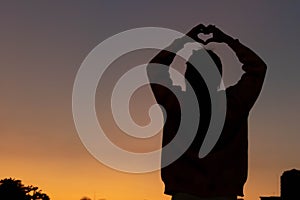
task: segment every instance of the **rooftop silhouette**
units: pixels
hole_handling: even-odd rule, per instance
[[[260,197],[261,200],[299,200],[300,198],[300,170],[294,169],[288,171],[284,171],[280,179],[281,179],[281,187],[280,196]]]

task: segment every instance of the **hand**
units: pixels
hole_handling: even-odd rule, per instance
[[[203,34],[208,34],[212,33],[213,37],[208,39],[204,42],[205,45],[211,42],[224,43],[222,42],[227,43],[228,43],[234,40],[232,37],[226,34],[219,29],[217,28],[213,25],[208,25],[204,30]]]
[[[193,39],[194,40],[200,43],[204,44],[205,42],[197,36],[201,33],[205,33],[204,32],[206,28],[203,24],[200,24],[196,26],[189,31],[186,35]]]

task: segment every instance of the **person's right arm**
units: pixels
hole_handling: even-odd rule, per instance
[[[190,30],[186,35],[181,38],[177,39],[170,45],[164,49],[159,52],[149,63],[147,67],[147,74],[150,82],[151,88],[153,92],[157,102],[164,105],[168,102],[168,97],[170,90],[168,90],[179,86],[173,86],[172,83],[169,72],[169,67],[173,61],[178,51],[184,48],[184,45],[189,42],[195,42],[204,43],[197,35],[205,29],[204,25],[200,24]]]
[[[167,100],[167,96],[169,92],[168,89],[172,89],[170,88],[173,87],[169,72],[169,67],[173,61],[176,55],[175,53],[182,49],[184,45],[183,40],[177,39],[172,43],[172,44],[163,50],[160,51],[149,63],[147,67],[147,73],[152,91],[154,95],[156,100],[159,104],[164,104]]]

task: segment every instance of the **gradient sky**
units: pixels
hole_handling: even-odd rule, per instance
[[[54,200],[78,200],[84,196],[99,199],[116,200],[171,199],[164,194],[159,172],[144,174],[127,174],[113,170],[105,166],[91,156],[82,144],[75,129],[72,116],[72,87],[77,72],[83,60],[94,47],[107,38],[122,31],[133,28],[149,26],[170,28],[182,32],[186,32],[198,23],[214,24],[255,51],[268,65],[266,80],[261,94],[250,115],[249,122],[249,174],[245,189],[245,200],[256,200],[262,195],[279,195],[279,178],[283,171],[293,168],[300,168],[299,152],[300,130],[299,116],[300,110],[299,76],[300,28],[299,24],[300,14],[300,1],[264,1],[146,1],[35,1],[1,1],[0,12],[0,59],[1,69],[0,88],[1,92],[0,117],[0,178],[12,177],[23,180],[24,184],[38,186]],[[222,53],[224,66],[232,66],[225,72],[227,85],[233,83],[238,79],[239,66],[231,52],[224,51],[224,47],[220,47]]]

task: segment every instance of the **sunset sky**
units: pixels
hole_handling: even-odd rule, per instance
[[[159,171],[143,174],[132,174],[116,171],[104,165],[93,157],[86,149],[80,140],[74,125],[72,113],[72,90],[77,71],[84,59],[93,48],[110,36],[129,29],[141,27],[165,27],[185,33],[198,23],[214,24],[253,50],[266,62],[268,69],[262,92],[249,116],[249,163],[248,180],[245,186],[245,200],[258,200],[261,195],[280,195],[279,179],[283,171],[295,168],[300,169],[300,125],[299,121],[300,105],[300,67],[299,63],[300,41],[299,37],[300,2],[272,0],[266,1],[156,1],[80,1],[76,0],[62,1],[7,1],[0,3],[0,89],[1,93],[0,114],[0,179],[11,177],[22,180],[25,185],[36,185],[54,200],[78,200],[85,195],[93,199],[120,200],[170,200],[169,196],[163,195],[163,186]],[[224,67],[226,85],[234,84],[240,77],[240,66],[233,54],[225,45],[210,45],[221,56]],[[146,151],[159,147],[159,135],[150,142],[129,141],[118,134],[111,140],[129,150]],[[147,120],[144,104],[137,104],[136,112],[141,124],[146,123],[143,119]],[[105,119],[105,112],[101,102],[101,94],[97,94],[96,99],[97,115]],[[152,52],[146,52],[148,56],[146,60],[128,57],[133,63],[148,62]],[[144,103],[153,101],[153,97],[145,95],[137,97]],[[108,129],[116,134],[118,130],[107,122]],[[118,66],[118,61],[113,65]]]

